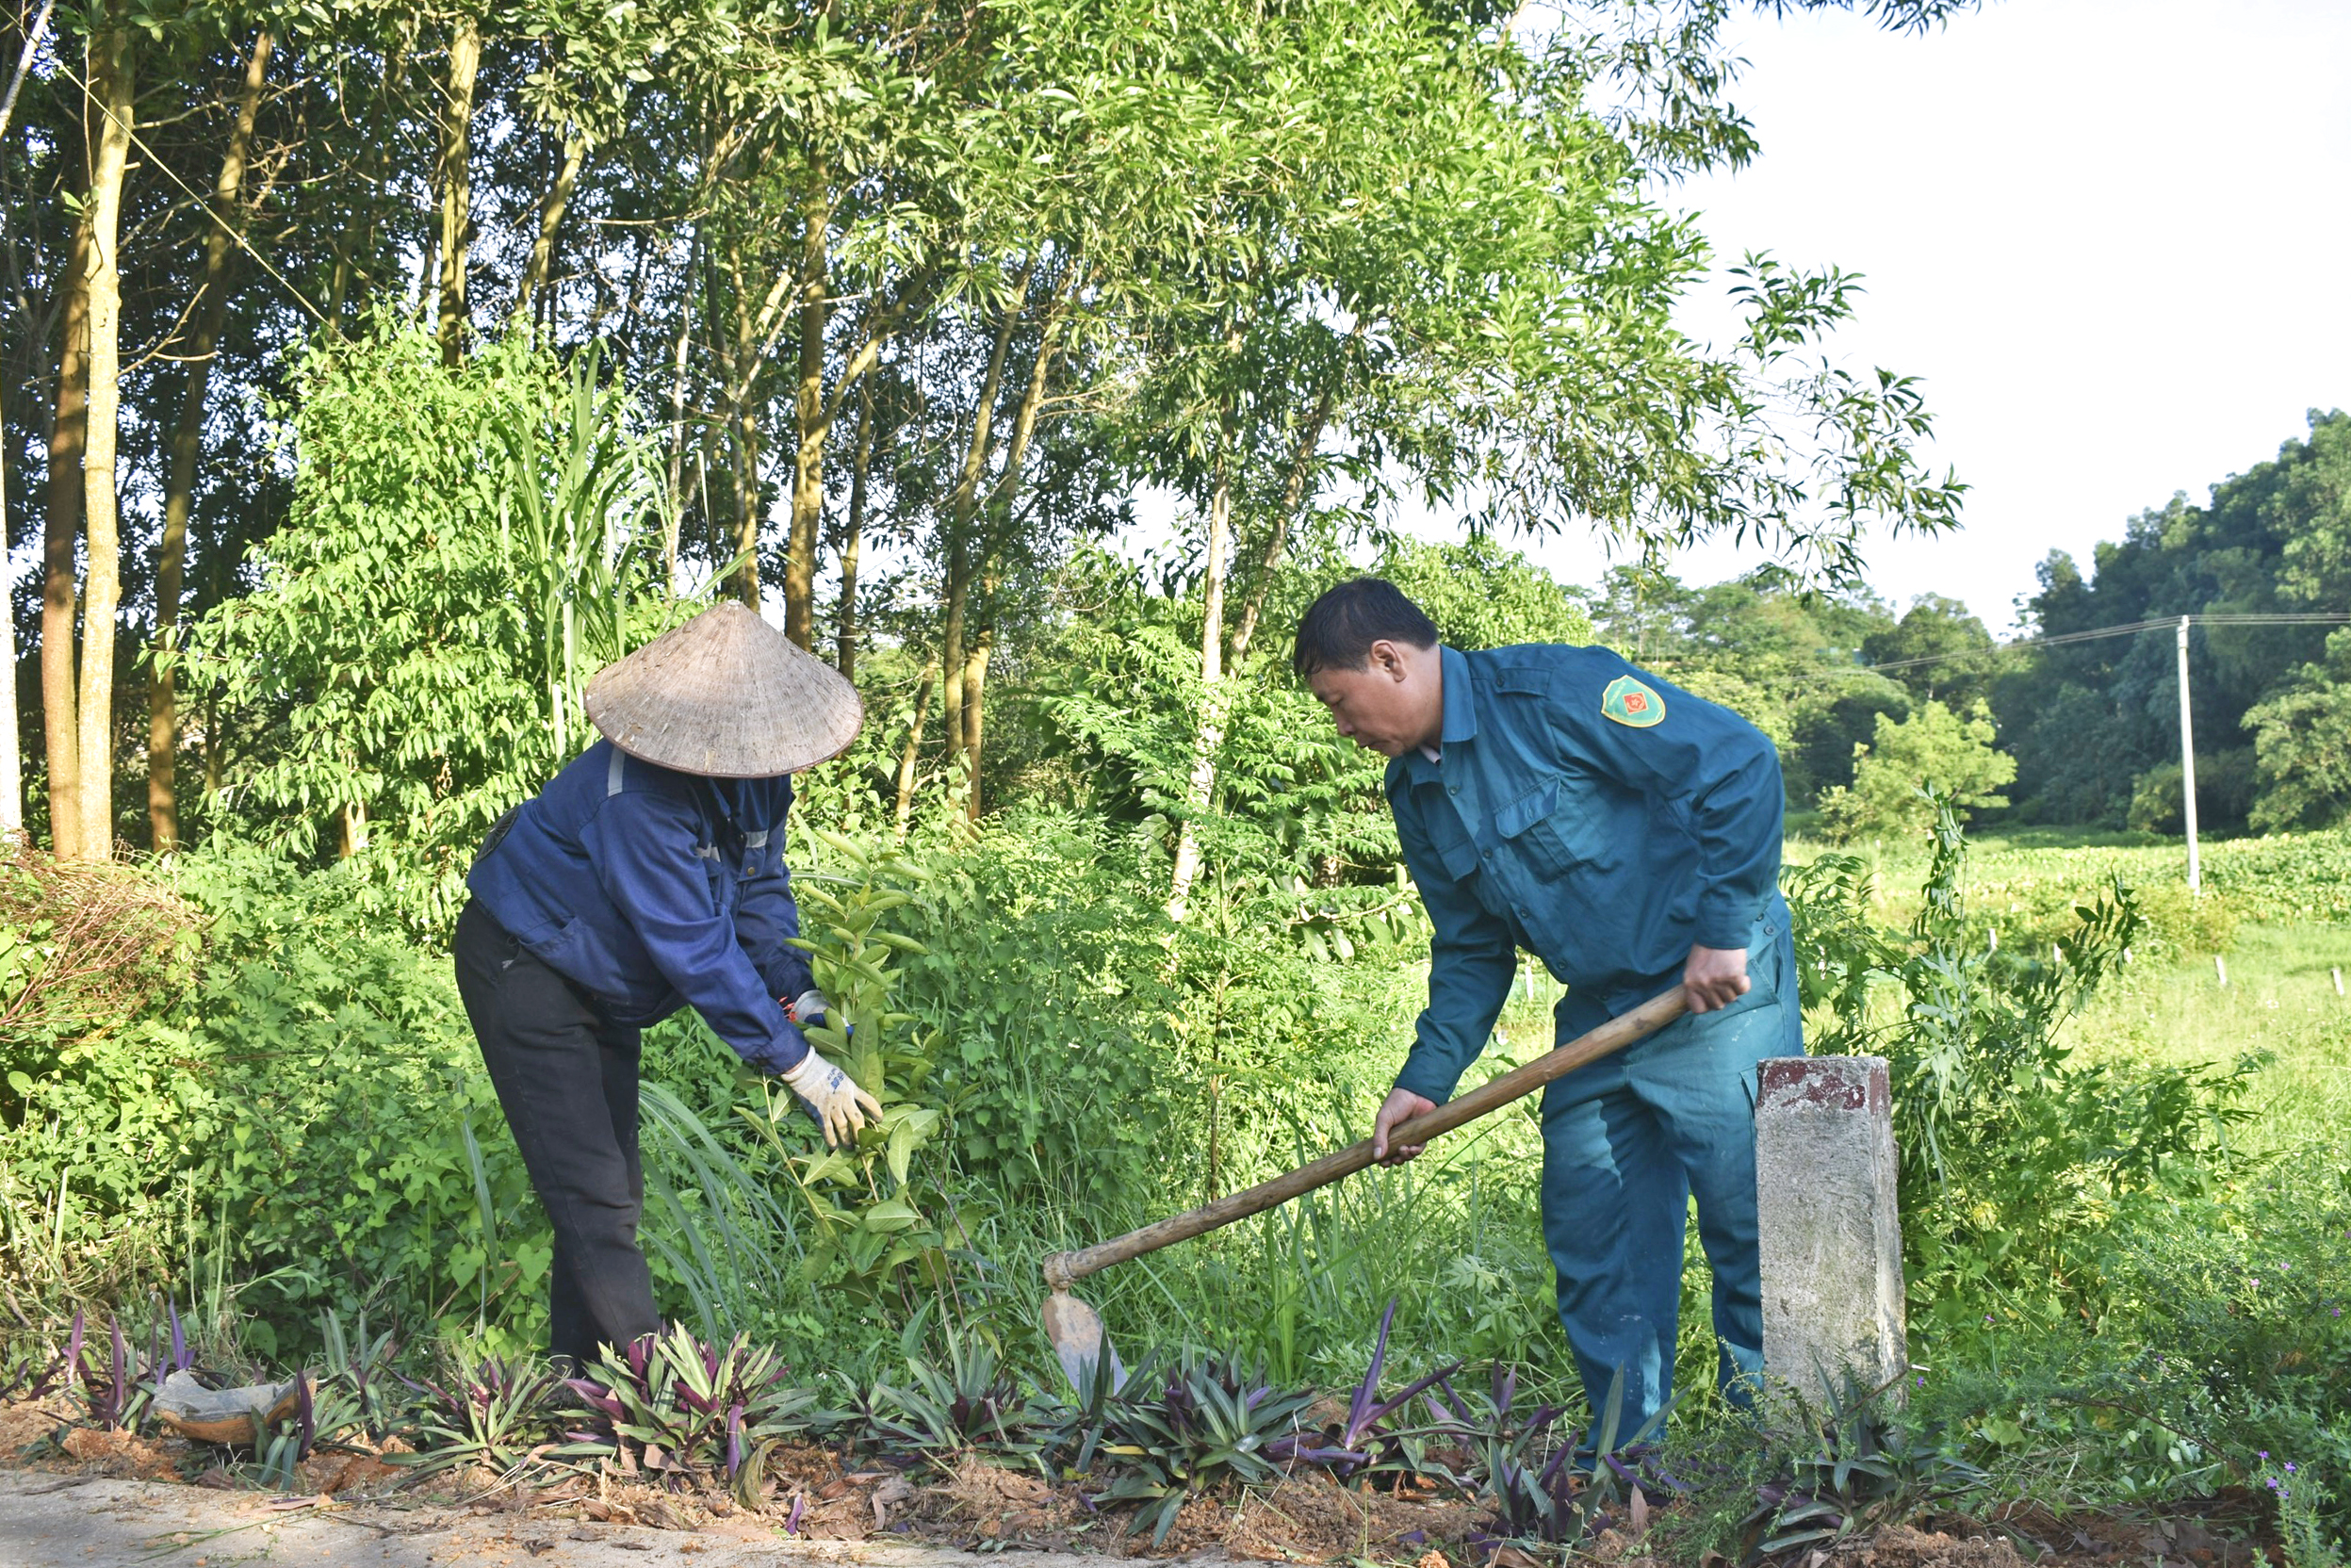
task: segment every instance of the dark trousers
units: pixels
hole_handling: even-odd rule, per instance
[[[459,988],[486,1066],[531,1181],[555,1233],[550,1282],[551,1350],[586,1366],[596,1364],[600,1344],[623,1346],[660,1328],[648,1266],[636,1239],[644,1200],[638,1134],[640,1031],[609,1021],[589,994],[529,953],[479,905],[469,903],[458,921],[453,946]]]

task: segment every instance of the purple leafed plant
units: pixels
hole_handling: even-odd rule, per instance
[[[296,1459],[306,1458],[312,1450],[317,1437],[315,1404],[310,1381],[305,1371],[298,1370],[296,1378],[296,1418],[299,1442]]]
[[[1427,1391],[1441,1384],[1461,1368],[1456,1362],[1422,1378],[1383,1401],[1379,1392],[1397,1303],[1393,1298],[1384,1311],[1367,1369],[1350,1394],[1347,1414],[1331,1443],[1317,1443],[1315,1434],[1302,1433],[1268,1446],[1269,1458],[1327,1468],[1341,1480],[1374,1469],[1418,1472],[1424,1468],[1417,1458],[1421,1429],[1390,1429],[1389,1419]]]
[[[737,1483],[740,1494],[756,1494],[772,1440],[804,1429],[813,1396],[788,1386],[788,1369],[774,1351],[740,1336],[722,1345],[705,1345],[680,1326],[660,1335],[643,1337],[619,1353],[608,1349],[599,1367],[567,1382],[591,1414],[595,1437],[610,1451],[645,1454],[657,1449],[666,1458],[661,1467],[673,1483],[682,1482],[692,1472],[717,1473]]]
[[[188,1346],[183,1323],[176,1310],[175,1301],[167,1299],[167,1310],[171,1332],[170,1360],[162,1369],[166,1376],[171,1372],[193,1369],[194,1360]]]
[[[86,1336],[86,1322],[83,1309],[77,1307],[73,1318],[65,1357],[66,1385],[70,1390],[73,1383],[83,1378],[82,1353]]]

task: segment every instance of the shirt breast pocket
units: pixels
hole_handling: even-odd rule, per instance
[[[1605,844],[1596,841],[1594,826],[1587,814],[1571,807],[1562,810],[1560,780],[1550,778],[1498,809],[1494,815],[1495,833],[1509,843],[1537,879],[1557,879],[1607,861]]]

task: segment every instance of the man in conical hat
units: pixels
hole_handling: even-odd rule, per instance
[[[862,706],[851,684],[737,602],[709,610],[601,673],[585,692],[585,710],[603,737],[495,827],[467,881],[472,896],[457,924],[454,950],[459,988],[506,1117],[555,1233],[550,1298],[552,1350],[582,1365],[661,1327],[646,1261],[636,1241],[644,1190],[637,1140],[640,1030],[688,1004],[752,1067],[785,1080],[836,1145],[881,1112],[872,1097],[809,1046],[797,1025],[824,1012],[806,955],[789,942],[800,930],[782,850],[793,773],[844,751],[862,722]]]

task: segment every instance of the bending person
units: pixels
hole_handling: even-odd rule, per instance
[[[1428,1005],[1372,1135],[1384,1164],[1422,1152],[1388,1142],[1392,1128],[1445,1101],[1487,1043],[1525,948],[1569,988],[1555,1008],[1557,1040],[1566,1042],[1674,986],[1687,987],[1690,1011],[1647,1039],[1550,1083],[1543,1097],[1542,1223],[1557,1279],[1558,1312],[1595,1413],[1623,1380],[1622,1432],[1638,1432],[1672,1397],[1688,1209],[1692,1197],[1712,1280],[1719,1384],[1735,1403],[1750,1400],[1763,1372],[1753,1105],[1760,1059],[1804,1054],[1789,912],[1777,888],[1784,786],[1772,743],[1743,718],[1635,668],[1607,648],[1539,645],[1467,652],[1441,645],[1430,620],[1389,582],[1364,578],[1329,590],[1304,614],[1293,662],[1345,735],[1390,759],[1384,786],[1406,861],[1433,928]]]
[[[753,1068],[784,1079],[836,1145],[853,1135],[879,1105],[804,1038],[797,1021],[819,1022],[825,1007],[804,953],[789,943],[800,931],[782,850],[793,772],[840,754],[856,736],[863,709],[851,684],[737,602],[710,609],[602,672],[585,693],[585,712],[604,737],[495,826],[471,872],[453,946],[459,988],[498,1098],[555,1235],[549,1291],[552,1351],[590,1365],[603,1345],[625,1346],[661,1325],[637,1234],[644,1200],[638,1133],[640,1030],[688,1004]]]

